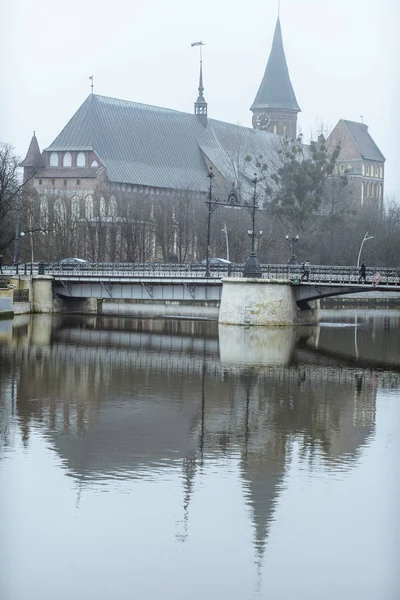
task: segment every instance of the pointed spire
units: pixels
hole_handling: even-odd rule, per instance
[[[194,105],[194,109],[195,115],[199,116],[206,124],[207,120],[207,110],[208,106],[203,94],[204,90],[203,79],[203,74],[202,63],[203,65],[202,56],[202,45],[206,45],[201,42],[196,42],[191,44],[193,48],[193,46],[200,46],[200,66],[199,85],[198,90],[199,94],[197,99]]]
[[[296,97],[290,79],[283,44],[280,20],[278,16],[270,55],[264,75],[256,97],[250,110],[269,109],[277,109],[292,110],[298,112],[301,110],[297,102]]]
[[[20,163],[20,167],[34,167],[39,168],[43,166],[43,163],[41,153],[37,139],[34,131],[25,159]]]

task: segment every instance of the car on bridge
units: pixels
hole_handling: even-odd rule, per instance
[[[210,258],[209,261],[209,265],[218,267],[218,266],[222,267],[226,267],[233,264],[232,262],[226,259],[222,258]],[[200,263],[204,265],[208,264],[206,259],[205,259]]]
[[[74,257],[70,258],[64,258],[54,264],[62,270],[85,270],[90,267],[90,263],[87,260],[79,258]]]

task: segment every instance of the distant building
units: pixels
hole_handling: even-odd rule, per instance
[[[367,124],[341,119],[332,131],[327,140],[328,145],[334,146],[340,143],[341,151],[336,166],[336,175],[342,175],[346,174],[352,185],[353,202],[359,207],[377,208],[382,211],[383,205],[384,183],[384,168],[385,158],[371,136]]]

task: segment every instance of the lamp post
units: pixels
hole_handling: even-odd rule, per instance
[[[363,246],[365,242],[371,239],[374,239],[374,236],[369,236],[369,232],[367,231],[361,243],[358,255],[357,263],[357,267],[361,266],[360,265],[360,259]]]
[[[258,239],[257,240],[263,235],[263,230],[259,230],[254,233],[254,237]],[[249,237],[252,237],[253,235],[253,230],[249,229],[247,231]],[[257,250],[259,246],[259,240],[257,244]]]
[[[17,195],[16,216],[15,242],[14,243],[14,252],[13,263],[18,265],[19,259],[19,249],[20,231],[20,227],[21,205],[21,191],[19,190]]]
[[[225,222],[223,229],[222,227],[222,232],[225,233],[226,245],[226,258],[229,262],[229,245],[228,232],[227,227]]]
[[[298,242],[300,236],[297,234],[290,236],[287,232],[285,236],[285,237],[288,242],[291,242],[291,248],[292,252],[291,253],[291,257],[287,262],[287,264],[292,265],[296,265],[297,261],[295,255],[295,243]]]
[[[207,237],[206,260],[206,271],[205,276],[208,277],[210,276],[209,264],[210,256],[210,240],[211,216],[213,211],[215,207],[213,206],[212,197],[212,183],[215,176],[211,166],[207,176],[209,179],[208,202],[207,200],[208,208],[207,233]]]
[[[244,277],[255,278],[261,278],[262,274],[259,260],[255,252],[255,239],[256,235],[255,228],[255,213],[258,207],[257,204],[257,184],[258,180],[255,173],[255,175],[252,181],[254,187],[252,203],[248,204],[247,207],[251,215],[252,221],[252,229],[247,231],[251,237],[251,254],[247,260],[244,267],[243,274]]]

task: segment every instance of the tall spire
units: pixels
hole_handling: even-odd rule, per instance
[[[200,66],[199,85],[198,90],[199,94],[197,99],[194,105],[194,111],[196,116],[200,117],[204,124],[208,123],[207,122],[207,108],[208,106],[203,94],[204,90],[203,79],[203,70],[202,66],[203,62],[202,57],[202,46],[206,44],[200,41],[191,44],[191,46],[200,46]]]
[[[253,126],[285,135],[283,122],[284,120],[288,130],[294,128],[290,126],[297,123],[297,113],[301,110],[297,102],[290,78],[284,50],[280,20],[278,16],[271,50],[266,69],[255,99],[250,109],[253,113]],[[264,126],[259,125],[261,115],[264,119]],[[273,124],[275,125],[275,129],[269,128]]]

